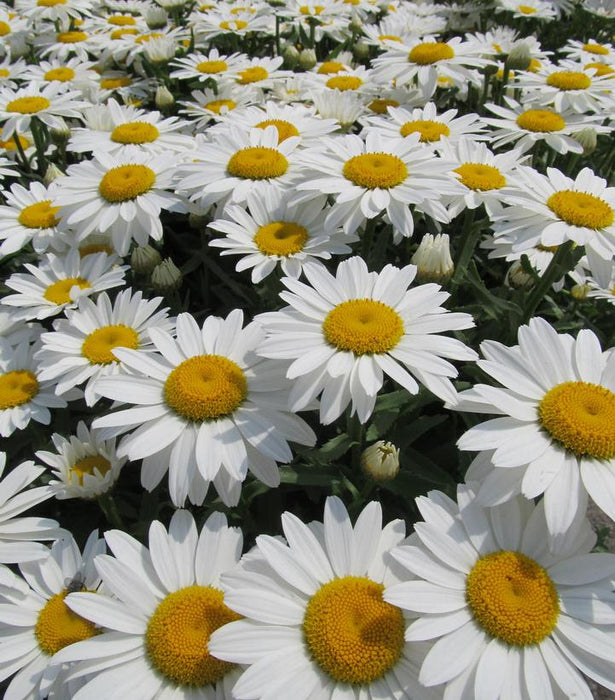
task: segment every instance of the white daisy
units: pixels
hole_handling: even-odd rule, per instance
[[[437,395],[451,399],[457,394],[449,378],[457,376],[456,368],[443,358],[473,360],[477,355],[457,339],[434,335],[444,331],[465,329],[474,325],[470,314],[446,312],[441,305],[449,295],[436,284],[421,285],[407,290],[416,275],[416,266],[410,265],[400,269],[388,264],[380,273],[369,273],[365,262],[357,256],[339,264],[334,278],[323,266],[305,266],[304,272],[311,286],[290,278],[281,280],[290,291],[281,293],[282,299],[291,305],[279,311],[262,314],[257,319],[265,325],[268,337],[258,350],[261,355],[279,360],[293,360],[286,374],[294,383],[289,397],[291,410],[302,410],[321,392],[320,419],[325,425],[334,421],[352,400],[352,413],[357,413],[360,421],[365,424],[371,414],[386,373],[413,395],[419,392],[419,386],[415,377]]]
[[[311,93],[312,100],[318,114],[324,119],[335,119],[338,124],[344,129],[349,130],[355,123],[366,111],[366,107],[363,99],[351,91],[325,90],[316,90]]]
[[[228,527],[225,516],[217,512],[208,517],[199,535],[192,514],[181,509],[174,513],[167,532],[160,521],[154,521],[149,530],[149,549],[127,534],[117,530],[106,532],[105,539],[114,556],[103,555],[96,558],[96,568],[113,598],[86,592],[74,593],[66,599],[71,610],[107,630],[101,635],[66,648],[53,659],[55,663],[77,662],[76,671],[79,675],[92,674],[94,678],[71,698],[82,700],[105,697],[111,687],[118,696],[166,700],[231,700],[231,691],[240,671],[234,665],[215,658],[208,651],[210,636],[218,628],[238,619],[238,615],[226,606],[219,577],[235,567],[240,558],[243,538],[240,529]]]
[[[382,600],[389,587],[400,581],[389,552],[405,538],[405,525],[400,519],[383,526],[381,505],[373,501],[363,509],[353,527],[345,507],[337,497],[328,497],[324,511],[324,523],[316,522],[306,525],[288,511],[281,516],[286,541],[263,535],[257,538],[256,551],[245,557],[241,567],[222,576],[226,605],[244,617],[216,631],[209,642],[212,653],[219,658],[249,665],[233,689],[233,696],[240,700],[278,697],[360,699],[371,700],[396,697],[430,700],[441,695],[419,686],[416,676],[424,655],[424,645],[407,643],[404,639],[405,620],[401,609]]]
[[[83,61],[78,58],[71,58],[67,61],[56,60],[52,61],[41,61],[36,65],[29,65],[24,77],[26,79],[37,82],[42,83],[56,82],[69,85],[74,89],[87,91],[88,88],[95,84],[99,77],[94,68],[97,63],[90,61]]]
[[[276,82],[283,80],[290,75],[288,71],[280,70],[283,61],[283,57],[273,57],[250,58],[232,74],[222,77],[221,84],[233,82],[241,86],[247,86],[250,88],[257,88],[261,90],[272,89]]]
[[[223,120],[234,110],[258,102],[261,98],[257,90],[247,91],[235,85],[227,85],[215,91],[213,89],[195,90],[191,92],[192,100],[178,102],[186,109],[180,109],[178,113],[186,115],[191,120],[191,124],[197,131],[205,128],[213,121]]]
[[[62,22],[68,22],[72,19],[82,19],[83,17],[91,15],[92,8],[92,4],[91,0],[64,0],[64,2],[58,2],[51,0],[39,3],[32,0],[15,0],[14,7],[21,17],[31,20],[35,23],[44,20],[54,22],[58,20]]]
[[[557,14],[551,1],[549,0],[524,0],[520,2],[517,0],[498,0],[499,10],[504,11],[511,14],[513,19],[530,20],[541,20],[550,21],[556,18]]]
[[[280,479],[277,462],[289,462],[293,457],[287,441],[311,445],[315,443],[315,435],[303,420],[287,412],[288,386],[279,363],[264,361],[255,355],[255,349],[264,338],[264,333],[258,324],[252,323],[242,330],[243,312],[234,309],[225,320],[211,315],[200,329],[190,314],[180,314],[177,319],[177,340],[162,330],[151,328],[150,337],[161,355],[152,355],[124,348],[115,348],[115,355],[133,371],[133,376],[107,377],[98,381],[94,390],[108,398],[138,406],[97,418],[92,427],[106,428],[100,433],[104,439],[138,428],[120,442],[118,454],[133,460],[144,458],[141,475],[143,486],[150,490],[158,484],[168,469],[171,498],[176,505],[181,506],[187,497],[194,503],[202,503],[211,480],[225,504],[236,505],[248,470],[269,486],[277,486]]]
[[[599,42],[594,39],[590,39],[586,42],[573,39],[568,39],[567,44],[560,50],[572,60],[587,62],[598,61],[612,64],[615,63],[615,48],[612,44]]]
[[[37,354],[41,381],[52,380],[56,383],[56,395],[62,395],[86,382],[84,392],[87,406],[95,405],[99,397],[95,394],[94,387],[96,380],[102,377],[125,373],[126,369],[112,352],[116,347],[126,347],[145,352],[154,350],[148,331],[155,327],[170,334],[175,326],[168,317],[168,308],[157,310],[163,300],[160,296],[150,300],[144,299],[140,290],[133,294],[130,288],[119,293],[112,304],[108,295],[104,292],[97,297],[96,302],[88,298],[80,298],[77,309],[66,311],[66,319],[59,319],[54,322],[54,331],[41,334],[42,345]]]
[[[406,630],[406,641],[429,640],[432,646],[421,667],[419,680],[429,687],[445,685],[445,698],[476,698],[480,700],[497,700],[507,698],[593,698],[581,672],[608,688],[615,691],[615,634],[615,596],[611,582],[615,573],[615,556],[603,553],[590,553],[597,539],[586,520],[578,533],[569,535],[556,553],[547,549],[544,507],[518,498],[498,507],[486,508],[479,506],[472,486],[458,486],[458,503],[437,491],[415,500],[424,520],[415,524],[416,540],[410,545],[393,549],[391,556],[411,573],[411,579],[385,589],[383,598],[417,618]]]
[[[237,52],[229,55],[220,54],[217,48],[212,48],[207,55],[195,52],[172,62],[171,67],[179,68],[170,73],[170,77],[180,80],[196,80],[203,82],[212,79],[217,81],[224,77],[235,73],[240,65],[245,64],[248,59],[246,55]]]

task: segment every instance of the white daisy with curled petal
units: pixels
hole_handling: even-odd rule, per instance
[[[612,584],[615,573],[615,554],[591,553],[597,538],[587,520],[575,534],[570,533],[556,552],[548,551],[544,501],[536,505],[521,498],[488,509],[479,504],[473,485],[460,485],[456,502],[437,490],[415,500],[424,520],[415,524],[415,541],[392,550],[391,556],[410,573],[406,581],[386,588],[382,597],[389,603],[400,607],[415,619],[406,631],[406,641],[428,641],[432,644],[420,670],[419,681],[427,686],[442,688],[446,699],[503,700],[507,698],[575,698],[591,700],[593,696],[582,674],[611,690],[615,690],[615,595]]]
[[[450,379],[457,376],[457,369],[445,359],[474,360],[477,355],[459,340],[442,336],[441,332],[471,328],[474,324],[470,314],[448,312],[440,306],[450,296],[437,284],[427,284],[408,289],[416,275],[417,267],[410,264],[401,269],[388,265],[379,273],[369,272],[362,258],[354,257],[339,264],[334,278],[322,265],[305,266],[303,271],[310,285],[288,278],[281,280],[289,291],[281,292],[281,298],[291,305],[279,311],[262,314],[257,319],[266,326],[267,338],[258,349],[260,355],[278,360],[293,360],[286,375],[294,381],[289,400],[291,410],[302,410],[321,392],[320,419],[325,425],[334,421],[350,403],[363,424],[369,419],[386,374],[414,395],[419,391],[418,380],[438,396],[454,401],[456,393]]]
[[[143,486],[150,490],[158,484],[168,469],[171,498],[180,507],[187,498],[196,505],[202,503],[211,481],[226,505],[236,505],[248,470],[269,486],[278,486],[280,479],[277,462],[289,462],[293,456],[287,441],[313,446],[315,434],[302,419],[288,412],[288,383],[279,364],[256,357],[255,350],[264,338],[263,329],[254,322],[243,328],[243,312],[234,309],[225,320],[211,315],[200,328],[189,313],[180,314],[177,319],[177,339],[156,327],[149,330],[150,337],[160,354],[149,354],[125,348],[116,348],[113,352],[131,371],[133,375],[108,377],[98,380],[94,391],[107,398],[138,405],[96,419],[92,427],[105,429],[100,434],[105,439],[137,428],[122,439],[117,453],[132,460],[144,458],[141,475]]]
[[[67,598],[67,604],[74,612],[106,630],[98,636],[67,647],[53,658],[56,664],[76,663],[75,675],[93,677],[72,699],[91,700],[108,696],[110,687],[119,696],[149,700],[231,700],[232,689],[240,671],[235,665],[215,658],[209,653],[209,637],[217,629],[240,617],[226,606],[219,577],[235,567],[241,555],[243,537],[239,529],[228,527],[225,516],[217,512],[208,517],[199,534],[193,516],[188,511],[179,510],[174,513],[167,531],[159,521],[154,521],[149,530],[149,549],[122,531],[112,530],[104,535],[114,556],[103,555],[96,558],[95,564],[106,588],[114,597],[109,597],[87,592],[75,592]]]
[[[459,402],[451,407],[457,410],[497,415],[494,419],[479,424],[467,431],[458,442],[459,449],[489,452],[489,469],[478,494],[483,504],[492,505],[520,493],[530,499],[544,494],[547,523],[553,541],[558,542],[566,538],[584,517],[588,494],[603,511],[615,520],[615,354],[602,352],[599,341],[591,330],[581,330],[576,339],[568,334],[559,334],[543,319],[535,318],[519,329],[519,345],[508,347],[496,341],[484,341],[480,346],[485,359],[477,362],[481,369],[500,383],[501,387],[479,384],[459,394]]]
[[[170,67],[178,69],[170,72],[170,77],[180,80],[196,80],[203,82],[213,79],[217,81],[235,72],[240,65],[244,65],[248,59],[246,55],[236,52],[229,55],[220,54],[217,48],[212,48],[207,55],[195,52],[171,62]]]
[[[93,564],[94,557],[105,550],[104,540],[98,538],[98,531],[93,531],[88,538],[82,554],[70,533],[54,543],[44,559],[20,564],[22,577],[4,571],[0,581],[0,622],[3,626],[0,641],[0,679],[4,680],[14,675],[5,692],[5,700],[29,700],[33,698],[72,698],[84,681],[67,677],[70,667],[54,664],[53,655],[76,642],[95,637],[101,631],[91,622],[73,613],[65,603],[66,596],[73,591],[86,589],[94,592],[101,582]]]
[[[415,679],[428,645],[405,642],[404,635],[406,621],[400,608],[384,602],[383,596],[389,587],[400,582],[398,567],[390,557],[390,550],[405,538],[405,526],[401,520],[394,520],[383,527],[381,506],[375,502],[369,503],[359,515],[353,528],[345,507],[337,497],[329,497],[325,503],[324,522],[305,524],[288,511],[281,516],[286,541],[264,535],[257,537],[256,547],[238,568],[221,577],[227,605],[243,617],[214,632],[209,647],[214,656],[248,666],[233,689],[233,697],[239,700],[263,700],[267,698],[335,698],[341,700],[373,700],[384,698],[435,700],[441,693],[421,686]]]
[[[194,130],[198,131],[206,127],[212,122],[224,121],[233,110],[247,106],[260,101],[261,98],[257,90],[251,91],[245,90],[235,85],[227,85],[215,91],[209,88],[202,90],[193,90],[191,94],[192,100],[186,101],[179,100],[178,104],[186,108],[178,111],[187,116]]]

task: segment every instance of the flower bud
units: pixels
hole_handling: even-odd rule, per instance
[[[577,284],[572,287],[570,291],[571,295],[575,300],[582,301],[586,299],[590,291],[590,287],[585,284]]]
[[[282,55],[284,59],[284,66],[289,69],[293,68],[299,63],[300,53],[293,44],[287,44],[282,51]]]
[[[352,33],[357,34],[363,34],[363,23],[359,17],[355,15],[352,19],[349,24],[349,28]]]
[[[353,55],[356,60],[361,61],[367,59],[369,56],[370,51],[370,47],[364,40],[358,40],[354,46],[353,51]]]
[[[511,265],[506,275],[505,284],[516,289],[533,287],[534,281],[533,276],[524,270],[520,260],[516,260]]]
[[[583,147],[583,156],[589,156],[596,150],[597,144],[597,135],[596,130],[589,125],[578,132],[574,136],[575,140]]]
[[[61,177],[65,177],[65,173],[58,168],[54,163],[50,163],[47,168],[44,174],[43,179],[43,184],[47,187],[55,180]]]
[[[52,143],[58,146],[66,144],[70,138],[71,132],[69,127],[62,117],[57,117],[58,124],[50,129],[49,133]]]
[[[399,471],[400,466],[399,461],[399,449],[395,447],[392,443],[380,440],[370,446],[364,450],[361,456],[361,465],[363,470],[366,475],[376,481],[388,481],[393,479]]]
[[[508,65],[511,70],[528,70],[531,63],[531,56],[529,47],[524,41],[519,41],[514,44],[511,49],[507,61]]]
[[[190,228],[195,230],[200,231],[205,229],[210,220],[209,216],[207,214],[191,213],[190,212],[188,221]]]
[[[180,288],[183,280],[183,275],[179,269],[170,258],[165,258],[161,263],[154,268],[151,278],[151,282],[156,292],[166,294],[176,291]]]
[[[135,274],[143,275],[147,275],[151,274],[157,266],[161,264],[162,260],[159,252],[154,248],[148,245],[143,246],[138,246],[133,249],[130,262],[132,268]]]
[[[155,7],[148,7],[144,10],[143,15],[147,25],[150,30],[158,30],[166,27],[168,20],[167,12],[161,7]]]
[[[317,61],[316,52],[312,49],[305,49],[300,52],[299,57],[299,64],[303,70],[310,70],[316,65]]]
[[[155,105],[159,110],[163,110],[171,108],[175,104],[175,100],[173,95],[166,86],[162,85],[157,87],[155,95]]]
[[[425,234],[418,248],[412,257],[411,262],[417,266],[417,281],[422,282],[437,282],[442,284],[449,280],[454,271],[454,264],[450,252],[450,243],[448,234],[438,234],[434,236],[431,234]]]

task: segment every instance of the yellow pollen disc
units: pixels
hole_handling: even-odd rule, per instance
[[[530,64],[528,68],[528,71],[533,73],[537,72],[541,68],[542,64],[538,59],[534,58],[530,59]]]
[[[222,60],[207,60],[199,63],[196,67],[197,71],[206,74],[215,74],[223,72],[227,70],[228,66],[226,62]]]
[[[288,256],[300,252],[309,238],[309,234],[306,228],[294,222],[277,221],[260,227],[254,236],[254,241],[261,252],[266,255]]]
[[[66,4],[67,0],[37,0],[37,6],[48,7],[53,7],[58,5],[62,5]]]
[[[134,41],[138,44],[143,44],[155,39],[163,38],[164,34],[157,32],[151,32],[153,33],[146,34],[139,37]]]
[[[405,180],[408,174],[407,166],[399,157],[385,153],[368,153],[353,157],[344,163],[343,172],[344,177],[359,186],[369,189],[382,188],[387,189],[397,186]]]
[[[384,35],[379,35],[378,39],[382,41],[388,40],[389,41],[401,42],[402,40],[400,36],[394,35],[382,34]]]
[[[125,36],[133,36],[138,34],[139,32],[136,28],[123,28],[122,29],[118,29],[111,32],[109,36],[113,40],[118,40]]]
[[[156,141],[160,134],[159,130],[153,125],[147,122],[138,122],[131,122],[118,125],[112,132],[110,137],[113,142],[124,144],[137,144],[150,143]]]
[[[159,604],[149,621],[145,637],[145,647],[150,661],[156,670],[179,686],[200,687],[220,681],[236,665],[213,658],[208,651],[208,644],[212,633],[224,625],[242,618],[223,603],[223,592],[210,587],[194,585],[171,593]]]
[[[549,110],[537,110],[531,109],[522,113],[517,117],[516,122],[519,127],[528,131],[549,133],[559,131],[565,128],[566,124],[564,119],[558,114]]]
[[[284,155],[278,151],[272,148],[258,147],[249,147],[238,151],[232,155],[227,165],[227,172],[232,176],[255,180],[274,178],[284,175],[288,168],[288,162]]]
[[[473,163],[465,163],[454,170],[460,177],[460,182],[470,189],[477,191],[485,191],[502,188],[507,184],[505,178],[497,168],[485,164]]]
[[[114,251],[110,246],[102,244],[87,244],[79,248],[79,254],[81,259],[89,255],[98,253],[103,252],[109,255],[113,255]]]
[[[75,78],[75,72],[71,68],[65,67],[48,70],[44,75],[44,80],[50,81],[67,82]]]
[[[525,5],[519,5],[517,8],[520,13],[528,15],[533,14],[537,12],[537,10],[533,7]]]
[[[81,617],[68,608],[63,600],[69,592],[65,590],[50,598],[39,613],[34,632],[40,648],[46,654],[51,656],[71,644],[91,638],[99,633],[94,623]]]
[[[420,43],[410,51],[408,57],[409,62],[421,65],[427,65],[435,63],[439,61],[453,58],[455,54],[454,51],[448,44],[439,42]]]
[[[590,53],[598,55],[608,55],[610,51],[608,47],[599,44],[593,43],[588,43],[583,45],[583,50]]]
[[[0,70],[0,77],[4,78],[5,77],[9,77],[10,75],[10,71],[6,69],[2,68]]]
[[[185,419],[197,422],[216,419],[233,413],[246,398],[248,391],[247,383],[243,372],[238,365],[224,356],[214,355],[200,355],[189,358],[176,367],[169,375],[165,383],[164,392],[167,405],[179,415]]]
[[[95,475],[95,469],[102,477],[110,471],[111,467],[110,461],[101,455],[92,455],[77,461],[70,470],[71,477],[74,475],[77,479],[80,486],[82,486],[84,475]]]
[[[0,148],[2,148],[9,151],[13,151],[17,150],[17,140],[21,146],[24,150],[30,146],[30,141],[26,138],[22,136],[17,136],[14,134],[11,138],[5,141],[0,140]]]
[[[326,87],[342,91],[355,90],[359,88],[364,82],[357,76],[335,76],[326,81]]]
[[[134,349],[138,349],[139,345],[139,339],[138,334],[134,329],[123,324],[117,324],[99,328],[91,332],[85,339],[82,345],[82,355],[88,359],[91,364],[109,364],[119,361],[111,351],[117,347],[124,347]]]
[[[240,84],[248,84],[265,80],[269,75],[266,69],[260,66],[254,66],[239,72],[239,77],[236,81]]]
[[[87,39],[88,35],[84,32],[80,31],[69,31],[63,32],[57,34],[57,41],[61,43],[78,43]]]
[[[605,75],[609,75],[615,73],[615,70],[610,66],[604,63],[594,62],[585,65],[584,68],[592,68],[597,70],[595,74],[597,77],[601,77]]]
[[[387,109],[389,106],[394,107],[398,107],[400,103],[396,100],[390,99],[376,99],[370,102],[368,106],[371,111],[377,114],[387,114]]]
[[[340,72],[344,70],[343,64],[337,61],[326,61],[322,63],[317,72],[319,74],[329,75],[334,74]]]
[[[323,323],[324,337],[329,344],[343,351],[352,351],[355,355],[374,354],[386,353],[395,347],[404,333],[404,325],[402,320],[395,310],[382,302],[371,299],[355,299],[340,303],[328,313]]]
[[[27,228],[40,229],[52,228],[58,224],[60,219],[56,215],[60,208],[56,206],[52,206],[50,199],[30,205],[24,208],[20,213],[18,217],[19,223]]]
[[[319,16],[323,11],[325,7],[317,5],[313,7],[304,5],[300,7],[300,13],[305,16],[313,14]]]
[[[492,45],[496,52],[497,53],[502,53],[502,49],[501,45],[497,43],[493,43]]]
[[[99,192],[101,196],[109,202],[116,203],[131,200],[149,191],[155,183],[156,177],[154,171],[148,167],[140,164],[119,166],[108,171],[103,177],[99,185]]]
[[[0,410],[8,409],[25,404],[32,400],[39,393],[39,384],[34,373],[28,370],[15,370],[0,375]]]
[[[299,132],[293,124],[284,120],[273,119],[262,121],[254,126],[263,130],[270,126],[275,126],[278,133],[278,142],[280,143],[290,137],[299,136]]]
[[[333,580],[321,586],[308,602],[303,622],[304,637],[311,654],[323,671],[338,682],[353,684],[368,684],[382,677],[398,663],[405,643],[404,638],[405,625],[402,610],[382,600],[383,585],[361,577],[348,576]]]
[[[565,382],[554,387],[545,394],[538,407],[539,418],[542,426],[554,440],[558,441],[567,449],[579,456],[587,455],[599,459],[610,459],[615,456],[615,393],[602,386],[584,382]]]
[[[131,16],[121,15],[113,15],[108,18],[108,23],[112,25],[119,26],[135,26],[136,22],[135,18]]]
[[[557,622],[559,611],[559,602],[556,588],[544,568],[527,556],[513,551],[501,551],[480,557],[467,577],[466,590],[466,599],[476,622],[490,635],[514,646],[525,646],[539,643],[552,632]]]
[[[33,114],[49,107],[51,103],[47,98],[43,97],[34,96],[32,97],[24,97],[18,98],[9,102],[6,107],[7,112],[26,114]]]
[[[546,80],[546,84],[555,88],[566,91],[571,90],[581,90],[589,88],[591,84],[591,80],[589,76],[582,72],[570,71],[558,71],[549,75]]]
[[[221,99],[217,100],[211,101],[205,104],[203,107],[216,114],[219,114],[225,108],[229,110],[229,111],[235,109],[237,105],[235,101],[227,99]]]
[[[11,29],[9,24],[4,22],[0,22],[0,36],[5,36],[11,33]]]
[[[550,196],[546,203],[549,208],[561,219],[570,225],[589,228],[595,230],[611,226],[615,220],[614,212],[610,205],[598,197],[587,193],[567,190],[557,192]]]
[[[123,77],[119,78],[109,78],[100,80],[100,87],[103,89],[107,89],[111,90],[123,87],[127,87],[132,84],[132,80],[127,77]]]
[[[47,287],[43,295],[46,300],[59,305],[68,303],[71,301],[70,294],[70,290],[76,286],[82,289],[91,288],[91,284],[86,280],[82,278],[65,278],[67,279],[58,280]]]
[[[450,129],[447,125],[440,122],[429,120],[417,120],[406,122],[400,129],[400,134],[405,137],[413,133],[420,133],[420,142],[435,142],[440,140],[442,136],[447,137],[450,135]]]
[[[243,20],[235,20],[231,23],[225,20],[220,23],[220,28],[228,30],[240,30],[244,29],[248,26],[248,22]],[[234,27],[231,26],[233,23]]]

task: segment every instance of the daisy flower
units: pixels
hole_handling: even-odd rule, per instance
[[[154,521],[149,530],[149,549],[127,534],[117,530],[106,532],[105,539],[114,556],[100,555],[94,563],[104,583],[114,598],[87,592],[72,593],[65,601],[73,612],[108,630],[98,636],[66,648],[54,657],[54,664],[78,662],[76,668],[79,675],[91,674],[95,676],[73,699],[80,700],[108,695],[109,689],[124,697],[181,699],[229,700],[240,670],[233,664],[214,658],[209,652],[209,640],[214,631],[240,617],[226,605],[219,578],[235,567],[240,558],[243,539],[240,529],[227,527],[226,516],[215,512],[207,519],[199,533],[192,515],[183,509],[174,513],[167,531],[159,521]]]
[[[517,0],[498,0],[499,5],[498,10],[507,12],[512,14],[512,19],[530,20],[541,20],[550,21],[556,18],[557,14],[552,3],[548,0],[524,0],[522,3]]]
[[[223,10],[218,12],[211,12],[204,15],[197,27],[197,34],[200,46],[207,44],[219,36],[231,35],[242,38],[252,33],[262,33],[272,35],[276,32],[272,13],[268,16],[255,16],[249,13],[245,13],[241,16],[231,14],[227,11]],[[251,60],[263,61],[267,64],[274,61],[277,69],[281,64],[282,60],[267,58]]]
[[[79,90],[86,90],[90,87],[95,84],[99,77],[95,70],[96,63],[91,61],[83,61],[78,58],[71,58],[67,61],[56,60],[52,61],[41,61],[36,65],[29,65],[23,79],[41,83],[57,82],[70,85],[73,88]]]
[[[568,240],[587,247],[588,251],[608,260],[615,255],[615,187],[607,187],[607,181],[597,176],[588,168],[583,168],[573,180],[554,168],[547,168],[547,175],[543,175],[530,168],[525,167],[517,170],[515,186],[506,190],[503,199],[509,206],[500,213],[492,215],[494,235],[514,235],[519,245],[534,246],[538,244],[545,246],[559,245]]]
[[[275,697],[326,698],[333,697],[348,700],[400,697],[430,700],[441,695],[420,686],[415,678],[424,656],[424,645],[405,642],[404,635],[406,623],[401,608],[384,602],[383,597],[388,588],[399,582],[398,573],[389,552],[405,538],[405,527],[402,520],[394,520],[383,527],[381,506],[372,501],[360,513],[353,528],[345,507],[337,497],[329,497],[325,504],[324,521],[306,525],[288,511],[281,516],[285,540],[264,535],[257,537],[256,547],[238,568],[221,577],[227,605],[243,617],[214,632],[208,647],[216,657],[248,666],[233,689],[233,697],[243,700]]]
[[[110,256],[105,253],[92,254],[81,259],[78,250],[72,250],[64,256],[45,254],[38,266],[30,264],[23,264],[30,274],[18,273],[12,274],[4,284],[18,293],[1,297],[0,303],[17,308],[18,317],[22,319],[44,319],[62,312],[66,308],[74,308],[79,297],[96,293],[111,288],[124,285],[124,275],[129,266],[116,265],[117,256]]]
[[[277,81],[282,80],[289,76],[289,72],[284,70],[279,70],[283,62],[283,57],[263,57],[248,59],[242,66],[237,68],[236,72],[222,78],[221,84],[233,82],[238,85],[261,89],[272,89],[274,85]]]
[[[17,88],[18,82],[24,79],[28,66],[23,59],[18,59],[16,62],[11,60],[10,51],[0,63],[0,85],[6,87],[14,89]],[[2,31],[1,22],[0,24],[0,32]]]
[[[456,502],[437,490],[415,500],[424,520],[415,524],[416,541],[393,550],[390,555],[410,573],[411,579],[385,589],[383,599],[416,617],[406,631],[406,641],[430,640],[432,646],[421,666],[419,681],[429,687],[445,684],[445,697],[496,700],[511,697],[544,698],[563,697],[589,700],[593,697],[580,671],[610,690],[615,690],[614,676],[615,650],[613,630],[615,619],[615,596],[611,582],[615,574],[615,556],[603,553],[590,553],[597,539],[587,520],[576,534],[570,534],[557,552],[550,552],[544,543],[547,532],[543,502],[537,505],[519,498],[490,509],[478,504],[473,486],[460,485]]]
[[[66,401],[53,393],[53,385],[48,382],[42,382],[38,376],[38,368],[33,359],[33,348],[26,339],[14,347],[4,338],[0,338],[0,436],[9,437],[16,430],[25,430],[31,419],[47,426],[51,419],[49,408],[66,408]]]
[[[0,678],[5,679],[16,673],[7,687],[5,697],[20,700],[49,697],[53,698],[72,697],[84,681],[66,679],[68,668],[54,664],[53,657],[58,651],[75,643],[98,635],[99,631],[94,624],[71,611],[65,603],[66,596],[73,590],[86,589],[92,591],[98,587],[100,579],[93,565],[93,558],[104,551],[106,545],[95,530],[89,536],[82,555],[71,534],[55,542],[44,559],[21,564],[20,568],[23,578],[15,575],[3,576],[0,598],[4,601],[0,606],[0,619],[4,628],[0,643]]]
[[[150,328],[159,328],[169,333],[173,331],[174,325],[168,317],[167,308],[156,311],[162,301],[161,297],[143,300],[140,290],[133,294],[130,288],[119,293],[112,304],[107,294],[103,292],[97,297],[96,302],[88,298],[80,298],[77,309],[66,311],[66,319],[59,319],[54,322],[54,332],[41,334],[42,345],[36,356],[39,363],[40,377],[43,381],[52,380],[56,383],[56,394],[61,395],[86,382],[84,393],[87,406],[93,406],[99,398],[94,391],[95,381],[101,377],[122,374],[126,371],[112,351],[118,347],[126,347],[145,352],[154,350],[149,335]]]
[[[247,91],[234,84],[221,87],[216,91],[209,89],[191,91],[192,100],[178,102],[186,109],[180,109],[179,113],[187,116],[191,121],[191,126],[198,131],[204,129],[213,121],[223,121],[233,110],[247,106],[262,99],[257,90]]]
[[[91,160],[69,166],[67,176],[58,180],[55,201],[61,208],[62,223],[77,231],[76,240],[80,241],[95,230],[102,232],[110,231],[114,248],[122,257],[128,254],[133,239],[139,246],[147,244],[150,238],[161,241],[163,233],[160,215],[162,209],[175,209],[182,200],[169,190],[173,190],[174,160],[172,156],[160,154],[134,153],[117,157],[99,150]]]
[[[406,12],[401,12],[387,15],[377,24],[363,24],[362,31],[368,43],[385,51],[393,42],[407,44],[413,37],[437,34],[446,29],[446,20],[442,17],[436,15],[430,16],[422,16],[414,14],[411,9]]]
[[[317,196],[304,204],[292,205],[281,195],[275,195],[266,201],[253,194],[247,196],[248,211],[237,205],[227,205],[224,219],[217,219],[208,224],[209,228],[226,234],[225,238],[210,241],[211,246],[224,249],[221,255],[243,255],[236,267],[237,272],[252,268],[252,283],[259,283],[279,265],[285,275],[295,278],[300,276],[303,265],[316,259],[330,259],[334,255],[350,253],[351,249],[347,244],[359,239],[342,233],[341,228],[330,230],[325,228],[326,210],[326,196]]]
[[[448,222],[449,218],[441,201],[443,195],[461,193],[460,185],[450,174],[449,164],[421,146],[419,133],[415,133],[404,139],[396,140],[385,138],[371,131],[364,141],[355,135],[324,139],[321,146],[301,152],[301,162],[306,166],[302,172],[302,181],[297,185],[297,190],[338,195],[327,219],[327,226],[335,227],[342,221],[345,233],[354,233],[366,219],[372,219],[385,212],[399,235],[410,237],[414,230],[414,220],[410,205],[440,221]]]
[[[53,0],[46,2],[39,3],[32,0],[15,0],[14,5],[15,9],[20,16],[36,23],[45,20],[53,22],[57,21],[69,23],[72,20],[78,20],[85,16],[91,15],[92,8],[92,4],[91,0],[64,0],[64,2],[57,2]]]
[[[171,67],[179,68],[170,73],[170,77],[180,80],[196,80],[202,82],[212,79],[217,81],[226,76],[236,73],[237,69],[249,60],[247,56],[238,52],[228,55],[220,54],[217,48],[212,48],[208,54],[194,53],[177,59],[171,63]]]
[[[27,487],[44,472],[44,468],[36,465],[31,461],[26,461],[11,469],[0,482],[0,563],[5,564],[21,563],[44,558],[48,553],[48,549],[36,540],[55,540],[64,534],[55,520],[37,517],[16,517],[30,508],[52,497],[54,491],[49,485],[32,488]],[[2,478],[6,464],[6,454],[0,451],[0,476]]]
[[[594,39],[590,39],[586,42],[569,39],[566,44],[561,50],[564,53],[572,60],[583,61],[591,61],[603,62],[612,64],[615,63],[615,47],[609,43],[602,43],[598,42]]]
[[[149,490],[157,485],[168,469],[171,498],[180,507],[188,496],[193,503],[202,503],[211,480],[225,504],[236,505],[249,467],[255,476],[269,486],[277,486],[280,479],[277,462],[289,462],[293,457],[287,440],[313,446],[315,435],[303,420],[287,411],[288,386],[279,363],[263,361],[255,355],[255,349],[264,338],[264,333],[258,324],[252,323],[242,330],[243,312],[234,309],[225,320],[210,315],[200,329],[190,314],[180,314],[177,319],[177,340],[161,329],[150,328],[150,338],[162,356],[148,354],[125,348],[116,348],[113,353],[133,372],[133,376],[106,377],[97,382],[95,389],[102,396],[138,406],[95,419],[93,427],[105,428],[101,434],[104,439],[138,428],[122,439],[117,453],[133,461],[144,458],[141,475],[143,486]]]
[[[348,68],[331,75],[326,74],[322,75],[317,72],[309,74],[307,78],[311,80],[314,89],[338,90],[341,92],[352,92],[358,95],[370,94],[373,90],[373,86],[372,71],[362,66],[355,68]]]
[[[400,269],[388,264],[380,273],[368,272],[365,262],[360,257],[354,257],[339,264],[334,278],[323,266],[310,265],[303,268],[310,285],[286,277],[281,281],[291,291],[281,293],[281,298],[290,305],[280,311],[262,314],[257,319],[265,325],[268,336],[258,349],[260,355],[278,360],[292,360],[286,376],[294,381],[290,396],[291,411],[305,409],[321,391],[320,419],[325,425],[334,421],[352,400],[352,410],[364,424],[371,414],[386,374],[412,394],[417,394],[420,389],[416,379],[437,395],[454,400],[456,392],[449,378],[457,376],[456,368],[443,358],[474,360],[477,355],[457,339],[435,335],[445,331],[466,329],[475,325],[470,314],[446,312],[440,305],[450,296],[434,283],[408,289],[416,274],[416,266],[410,265]]]
[[[312,100],[318,114],[324,119],[335,119],[342,129],[348,129],[353,126],[360,116],[365,113],[366,107],[363,100],[358,97],[353,91],[324,90],[319,91],[315,91],[311,93]]]
[[[489,505],[504,501],[518,493],[534,498],[544,493],[545,511],[548,527],[554,542],[566,539],[572,526],[584,517],[588,494],[602,510],[615,520],[615,438],[613,432],[615,409],[615,394],[611,389],[612,353],[602,353],[598,339],[591,330],[581,330],[575,340],[568,334],[559,334],[543,319],[535,318],[519,329],[519,344],[510,348],[494,341],[484,341],[480,348],[486,359],[477,362],[481,369],[504,386],[498,387],[481,384],[459,394],[459,402],[451,407],[456,410],[495,414],[499,417],[477,425],[466,432],[457,443],[461,450],[489,451],[489,471],[478,494],[482,502]]]
[[[41,58],[47,58],[52,61],[56,60],[65,61],[70,57],[75,56],[82,61],[87,62],[90,58],[90,53],[97,53],[96,48],[97,40],[96,36],[80,29],[72,28],[72,23],[66,22],[58,25],[56,29],[41,33],[34,38],[34,46]]]

